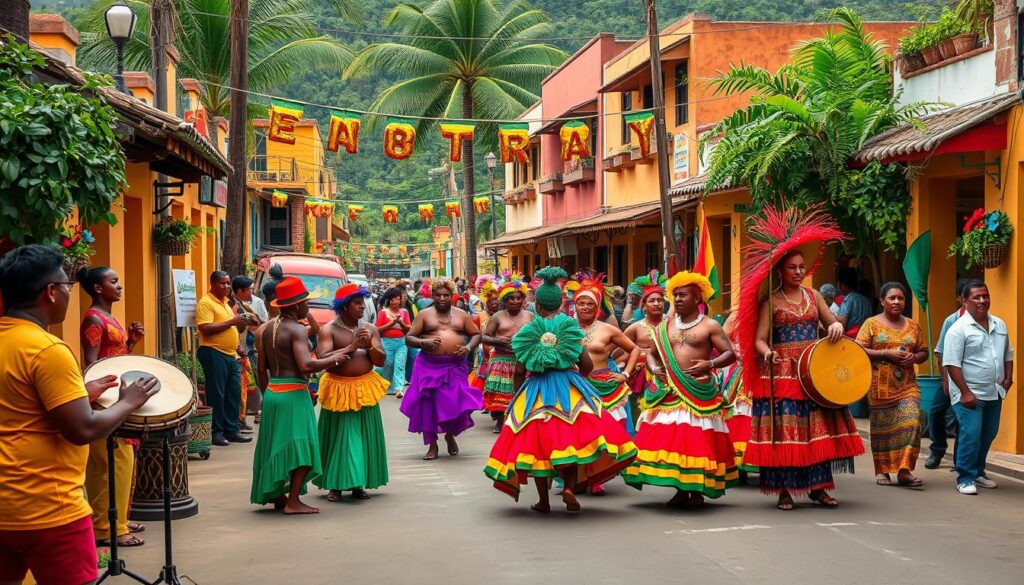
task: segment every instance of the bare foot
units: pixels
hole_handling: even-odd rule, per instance
[[[447,451],[450,456],[457,456],[459,453],[459,448],[454,435],[450,433],[445,433],[445,439],[447,446]]]
[[[280,495],[274,502],[274,509],[278,511],[283,510],[287,502],[287,495]]]
[[[562,499],[565,504],[568,511],[574,512],[579,511],[581,507],[573,492],[565,487],[562,492]]]
[[[594,496],[602,496],[606,495],[605,489],[603,484],[595,484],[590,489],[590,494]]]
[[[338,502],[342,501],[342,492],[339,490],[330,490],[327,496],[327,500],[330,502]]]
[[[677,491],[675,495],[667,502],[666,501],[666,506],[671,507],[680,508],[688,506],[689,502],[689,493],[682,491]]]
[[[430,445],[427,452],[423,458],[423,460],[433,460],[437,459],[438,455],[438,446],[436,442],[435,442]]]
[[[317,507],[308,506],[296,498],[295,503],[289,502],[284,506],[283,511],[284,515],[297,515],[316,514],[320,511]]]
[[[531,506],[531,510],[541,513],[545,513],[545,514],[550,512],[550,504],[539,502]]]

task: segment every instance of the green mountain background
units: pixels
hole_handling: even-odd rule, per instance
[[[427,173],[447,160],[447,143],[442,144],[436,132],[418,138],[416,154],[404,161],[393,161],[382,154],[382,133],[379,129],[361,134],[360,155],[331,157],[329,164],[335,168],[339,184],[339,199],[371,202],[361,219],[353,225],[354,240],[378,243],[429,242],[431,230],[419,221],[415,201],[434,199],[437,224],[447,223],[442,204],[447,183],[444,178],[431,178]],[[769,21],[798,21],[823,19],[831,9],[840,6],[852,7],[866,20],[922,20],[936,17],[942,3],[931,0],[917,0],[902,3],[883,0],[662,0],[659,4],[659,24],[664,27],[691,12],[703,12],[718,20]],[[551,42],[570,54],[598,32],[611,32],[624,39],[634,39],[643,34],[646,25],[640,0],[534,0],[533,5],[550,14],[555,31]],[[384,74],[346,81],[334,72],[312,71],[299,75],[290,83],[274,92],[283,97],[344,108],[366,109],[382,90],[401,78],[397,73]],[[362,13],[362,21],[354,24],[337,15],[326,3],[311,16],[326,33],[337,37],[357,50],[375,41],[375,37],[360,33],[387,33],[381,22],[400,0],[358,0]],[[31,0],[35,10],[61,13],[74,24],[91,0]],[[477,191],[487,190],[488,180],[483,154],[497,149],[495,144],[477,143]],[[400,224],[383,224],[377,204],[396,203],[400,206]],[[328,114],[325,108],[307,107],[305,116],[319,119],[325,136]],[[478,231],[482,240],[490,235],[489,214],[479,218]],[[498,232],[502,231],[503,221],[499,197]],[[495,182],[503,187],[500,167]]]

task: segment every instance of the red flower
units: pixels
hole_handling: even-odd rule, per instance
[[[60,243],[63,248],[70,248],[73,244],[73,243],[70,239],[65,236],[61,236]]]
[[[978,208],[966,221],[964,228],[963,233],[967,233],[976,227],[981,227],[981,223],[985,215],[985,211],[984,208]]]

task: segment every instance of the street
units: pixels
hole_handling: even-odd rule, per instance
[[[1020,582],[1019,561],[1024,550],[1024,484],[993,474],[1000,487],[971,498],[957,494],[948,466],[932,471],[917,466],[926,488],[917,490],[875,486],[869,455],[859,458],[857,476],[838,476],[840,510],[819,509],[798,498],[796,511],[785,513],[774,509],[774,498],[760,495],[754,486],[741,487],[695,511],[671,510],[662,505],[672,494],[666,489],[635,490],[614,479],[605,498],[582,497],[583,512],[574,515],[557,508],[547,517],[529,510],[537,495],[530,484],[518,504],[492,488],[481,470],[494,437],[488,416],[475,414],[477,426],[460,437],[461,455],[424,463],[420,437],[408,434],[394,396],[382,402],[392,483],[360,502],[327,503],[325,493],[312,487],[305,501],[322,509],[316,517],[286,517],[248,504],[253,444],[216,449],[209,461],[190,461],[190,491],[200,502],[200,515],[174,523],[175,560],[180,574],[201,585],[258,583],[505,584],[540,581],[573,584],[630,583],[717,583],[943,584]],[[124,550],[129,568],[155,579],[162,561],[162,524],[149,522],[144,547]]]

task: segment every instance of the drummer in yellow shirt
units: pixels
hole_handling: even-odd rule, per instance
[[[0,584],[21,583],[29,569],[39,584],[83,584],[97,579],[97,558],[89,507],[82,494],[89,443],[107,436],[157,391],[156,380],[149,377],[122,388],[118,402],[106,410],[93,412],[89,401],[119,383],[113,375],[85,385],[75,356],[63,341],[47,332],[47,328],[64,321],[73,284],[63,270],[63,255],[55,248],[30,244],[9,252],[0,263],[0,290],[7,312],[0,320],[0,477],[4,478],[0,485]]]

